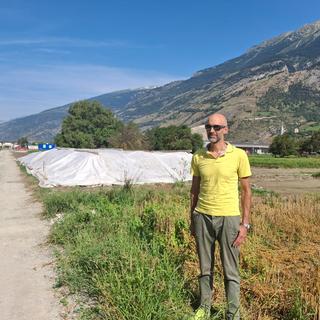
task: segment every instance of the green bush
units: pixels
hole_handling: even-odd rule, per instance
[[[284,135],[280,135],[275,137],[272,142],[269,149],[270,152],[275,155],[280,155],[278,156],[283,157],[291,155],[297,155],[298,153],[298,145],[296,140],[292,137],[286,134]]]

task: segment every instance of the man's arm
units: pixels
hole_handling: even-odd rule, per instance
[[[241,196],[242,218],[242,224],[249,224],[250,218],[250,212],[252,197],[251,193],[250,178],[248,178],[250,177],[240,178]]]
[[[248,177],[243,177],[245,178],[240,178],[241,196],[242,219],[242,225],[241,223],[239,233],[233,244],[233,245],[237,247],[239,246],[245,241],[247,233],[247,228],[244,227],[243,224],[249,224],[251,203],[251,195],[250,178]]]
[[[190,231],[192,236],[195,236],[195,234],[193,218],[192,214],[196,207],[200,190],[200,179],[202,179],[198,176],[193,176],[192,180],[192,184],[190,194],[190,220],[191,222],[190,227]]]

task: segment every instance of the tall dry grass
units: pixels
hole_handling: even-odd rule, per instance
[[[242,312],[245,319],[256,320],[268,320],[272,319],[291,320],[320,320],[320,234],[319,230],[320,220],[320,195],[280,197],[272,195],[265,197],[254,197],[252,212],[252,221],[253,227],[247,239],[246,243],[241,249],[241,271],[242,281],[241,288]],[[215,255],[218,265],[215,280],[214,302],[218,307],[223,305],[224,293],[221,263],[218,254]],[[197,284],[194,280],[197,273],[197,262],[188,260],[186,264],[186,277],[196,291]]]
[[[246,298],[247,311],[256,315],[256,319],[262,318],[266,315],[281,319],[319,319],[320,293],[320,235],[319,231],[320,213],[320,195],[310,195],[308,196],[301,196],[256,198],[253,207],[252,222],[254,226],[252,234],[242,252],[242,266],[244,273],[249,270],[248,276],[244,277],[243,286]]]

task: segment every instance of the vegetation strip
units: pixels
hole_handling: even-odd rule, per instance
[[[265,156],[261,155],[257,156],[254,155],[249,157],[250,162],[251,166],[255,167],[276,168],[320,168],[320,157],[296,157],[278,158],[266,155]]]
[[[81,319],[181,319],[191,312],[190,305],[194,304],[197,298],[197,276],[198,268],[193,239],[189,236],[188,223],[188,198],[189,186],[176,184],[172,186],[134,187],[128,185],[123,188],[59,191],[53,189],[42,193],[47,217],[56,217],[50,239],[53,244],[64,249],[57,252],[59,274],[57,285],[70,287],[71,292],[86,295],[92,304],[81,311]],[[253,230],[242,250],[242,302],[244,319],[283,319],[287,320],[300,319],[314,319],[318,311],[319,288],[315,284],[319,279],[315,270],[319,270],[319,253],[317,249],[320,239],[316,229],[320,207],[320,197],[316,195],[312,196],[285,198],[269,193],[256,192],[252,218]],[[219,265],[215,278],[215,304],[212,319],[223,319],[223,305],[224,295],[221,265]],[[307,236],[304,230],[309,230]]]

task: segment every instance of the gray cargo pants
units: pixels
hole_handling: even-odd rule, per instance
[[[239,263],[239,249],[231,246],[236,238],[239,231],[240,220],[240,216],[213,216],[200,213],[194,210],[193,217],[195,230],[197,249],[200,265],[200,274],[199,278],[200,292],[200,302],[202,306],[211,307],[212,294],[213,290],[214,253],[216,240],[219,242],[220,250],[220,255],[222,263],[224,276],[224,281],[227,303],[227,308],[226,319],[231,320],[236,320],[240,319],[240,314],[239,310],[240,302],[240,286]]]

